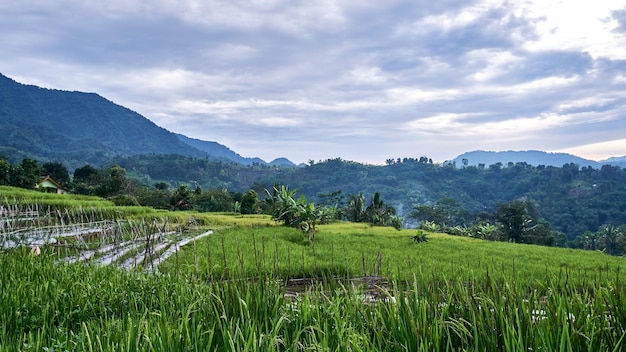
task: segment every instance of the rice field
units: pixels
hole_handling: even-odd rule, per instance
[[[169,351],[202,350],[251,351],[301,351],[312,350],[363,351],[382,350],[399,351],[490,350],[517,351],[521,350],[564,351],[621,351],[624,345],[626,301],[623,289],[592,282],[583,288],[544,286],[545,291],[533,290],[504,281],[488,281],[477,279],[462,286],[433,284],[430,277],[417,275],[408,283],[393,282],[375,302],[367,298],[357,286],[318,282],[301,295],[289,296],[280,282],[273,279],[212,281],[136,271],[119,270],[113,267],[58,262],[56,254],[46,250],[37,257],[25,250],[16,250],[1,255],[0,263],[0,351]]]
[[[599,253],[485,241],[428,233],[428,242],[418,243],[412,240],[415,230],[399,231],[360,224],[340,223],[320,226],[316,242],[307,241],[299,230],[276,226],[268,217],[225,214],[159,213],[75,206],[61,209],[39,203],[11,202],[2,205],[0,236],[0,351],[378,351],[622,351],[626,343],[626,292],[623,269],[624,259]]]

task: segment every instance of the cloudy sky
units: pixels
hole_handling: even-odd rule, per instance
[[[259,156],[267,161],[284,156],[297,163],[338,157],[381,165],[387,158],[428,156],[439,163],[471,150],[529,150],[564,151],[592,159],[626,155],[626,6],[623,0],[522,0],[502,1],[440,0],[436,1],[404,0],[369,1],[357,0],[125,0],[89,1],[73,0],[1,0],[0,5],[0,72],[22,83],[58,89],[94,92],[136,111],[170,131],[226,145],[245,157]]]

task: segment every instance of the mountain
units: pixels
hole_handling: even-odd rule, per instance
[[[274,166],[296,166],[295,164],[286,158],[277,158],[270,162],[269,165]]]
[[[499,163],[506,165],[510,162],[514,163],[523,162],[535,166],[541,165],[550,166],[561,167],[566,164],[574,163],[581,167],[589,166],[597,169],[601,167],[602,163],[582,158],[566,153],[551,153],[540,151],[531,150],[527,151],[502,151],[498,152],[492,151],[474,151],[465,153],[458,156],[452,160],[460,167],[466,165],[478,166],[482,164],[487,167],[494,164]]]
[[[155,124],[143,116],[129,109],[114,103],[94,93],[56,90],[21,84],[5,76],[0,73],[0,129],[2,133],[0,140],[0,156],[5,155],[15,162],[27,156],[42,161],[63,161],[69,165],[77,166],[87,163],[99,165],[116,156],[147,154],[174,154],[202,158],[221,158],[244,164],[260,163],[266,164],[263,160],[256,158],[244,158],[226,147],[215,142],[209,142],[193,139],[173,133]]]
[[[249,165],[256,164],[267,164],[265,161],[259,158],[249,158],[243,157],[227,147],[215,142],[205,141],[188,137],[181,134],[176,134],[178,138],[186,144],[206,153],[216,158],[220,158],[230,160],[240,164]],[[268,164],[273,165],[280,165],[293,166],[293,163],[286,159],[282,158],[287,161],[285,162],[274,163],[278,159]]]
[[[622,168],[626,168],[626,156],[621,156],[623,157],[613,157],[603,160],[599,161],[599,163],[612,165],[617,166]]]

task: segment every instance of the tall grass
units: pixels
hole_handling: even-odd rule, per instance
[[[286,298],[282,287],[272,280],[211,282],[199,280],[185,280],[180,277],[119,271],[111,268],[55,263],[55,256],[47,252],[37,258],[23,251],[16,251],[0,256],[0,351],[80,350],[85,351],[151,351],[214,350],[237,351],[340,350],[364,351],[381,350],[415,351],[472,350],[619,351],[623,349],[626,330],[626,296],[623,288],[590,281],[585,288],[559,287],[547,283],[535,292],[505,280],[486,281],[482,276],[462,285],[433,285],[430,276],[417,275],[407,282],[393,282],[383,298],[371,303],[357,287],[315,285],[310,291],[295,298]]]
[[[357,224],[337,224],[320,226],[316,242],[310,242],[296,229],[275,226],[235,227],[218,231],[193,247],[183,248],[176,262],[172,259],[162,265],[162,271],[172,273],[182,273],[195,272],[216,279],[268,276],[279,278],[328,277],[346,277],[374,276],[400,280],[411,280],[415,274],[430,277],[431,281],[443,284],[454,283],[461,285],[475,277],[489,275],[490,279],[503,279],[535,288],[548,280],[560,285],[580,286],[590,280],[626,282],[626,262],[624,258],[608,256],[597,252],[488,241],[440,234],[429,234],[429,242],[419,243],[412,240],[413,231],[383,228]]]
[[[411,239],[413,233],[357,224],[337,224],[320,226],[316,242],[310,242],[296,229],[274,226],[268,217],[186,212],[168,213],[132,208],[83,208],[79,206],[37,215],[29,226],[39,226],[42,221],[69,223],[105,218],[118,220],[122,232],[138,237],[188,226],[196,231],[217,230],[211,235],[182,248],[161,265],[157,274],[61,261],[56,247],[46,246],[40,256],[31,255],[26,247],[0,253],[0,351],[208,351],[288,351],[295,350],[370,351],[374,350],[411,351],[503,350],[508,351],[622,351],[626,342],[626,290],[622,267],[624,259],[591,252],[490,242],[429,233],[429,242],[419,244]],[[294,288],[287,279],[309,278],[307,286]]]

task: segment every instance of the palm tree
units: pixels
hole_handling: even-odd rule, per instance
[[[385,225],[389,225],[392,219],[396,214],[396,212],[394,208],[385,204],[381,197],[379,192],[376,192],[372,198],[370,204],[365,211],[367,219],[370,223]]]
[[[608,224],[604,226],[600,231],[599,235],[602,243],[607,254],[614,255],[617,251],[618,239],[620,235],[619,229],[613,225]]]
[[[361,222],[365,220],[365,198],[361,192],[357,195],[353,194],[349,194],[349,198],[348,203],[345,210],[346,217],[348,221],[357,222]]]

